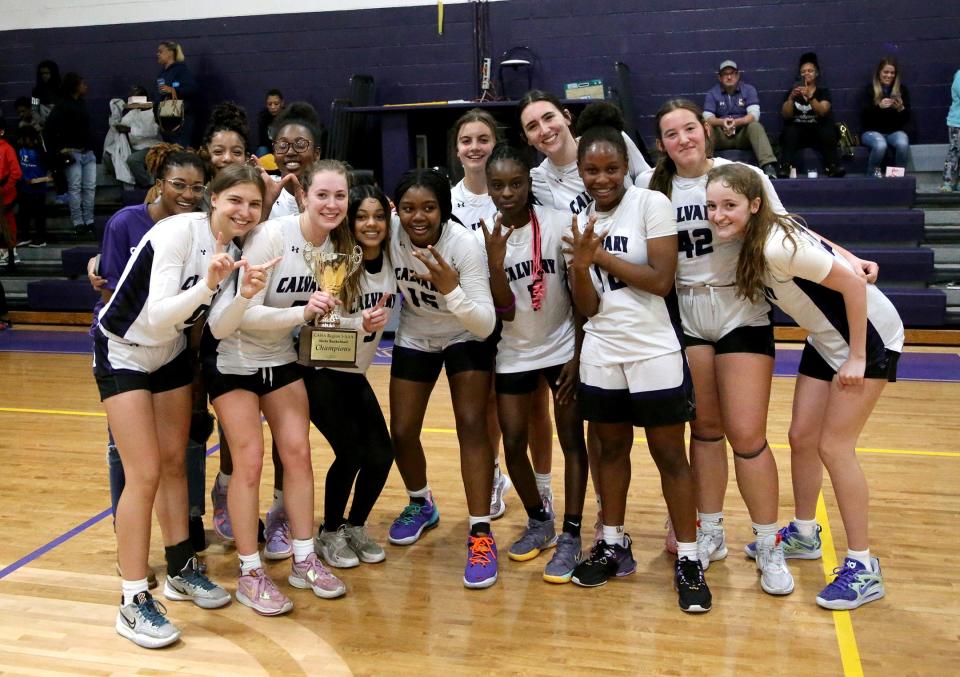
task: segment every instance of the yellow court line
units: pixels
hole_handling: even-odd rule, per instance
[[[41,409],[31,408],[0,407],[0,412],[7,413],[20,413],[50,415],[76,416],[85,417],[106,417],[106,412],[87,412],[71,410]]]
[[[6,407],[0,407],[0,413],[12,413],[68,416],[91,417],[106,417],[105,412],[89,412],[74,410]],[[859,448],[855,449],[859,453],[870,453],[894,455],[939,457],[960,458],[960,452],[946,451],[911,450],[874,448]],[[455,434],[457,430],[450,428],[424,427],[422,431],[428,433]],[[789,449],[789,445],[781,444],[769,444],[772,449]],[[634,443],[645,443],[646,439],[642,437],[636,437]]]
[[[849,611],[832,611],[833,620],[842,664],[845,677],[863,677],[863,671],[858,648]],[[833,570],[838,566],[837,557],[825,504],[822,493],[819,494],[817,505],[816,518],[821,527],[822,565],[826,582],[831,582],[834,576]]]

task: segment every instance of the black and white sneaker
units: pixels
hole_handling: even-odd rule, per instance
[[[706,583],[701,562],[697,559],[692,561],[685,557],[677,558],[675,566],[675,588],[678,592],[679,598],[679,605],[682,610],[689,613],[701,613],[709,611],[712,606],[712,595]]]
[[[118,612],[115,625],[117,633],[144,648],[159,648],[167,646],[177,641],[180,637],[181,631],[165,618],[166,611],[165,607],[151,596],[149,592],[145,591],[137,594],[131,604],[123,605],[121,599],[121,606]]]
[[[198,559],[194,556],[187,563],[178,576],[173,577],[167,576],[164,588],[164,595],[168,600],[177,601],[192,601],[198,606],[205,609],[213,609],[222,607],[230,603],[231,597],[227,591],[213,582],[202,572]]]

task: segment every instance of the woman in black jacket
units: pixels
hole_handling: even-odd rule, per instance
[[[194,123],[192,107],[192,99],[197,89],[196,80],[186,63],[182,48],[178,43],[171,41],[160,42],[157,51],[157,60],[162,69],[156,79],[159,102],[175,98],[184,102],[183,108],[184,114],[182,120],[178,121],[161,117],[159,121],[163,140],[170,143],[176,143],[186,147],[191,146]]]
[[[861,143],[870,149],[867,167],[867,176],[881,175],[880,166],[883,162],[889,145],[894,147],[895,154],[894,166],[906,167],[909,150],[909,138],[906,130],[910,120],[910,102],[908,90],[901,82],[899,70],[896,61],[888,56],[880,61],[874,72],[873,80],[863,91],[861,101]]]
[[[837,134],[832,113],[831,95],[829,89],[819,84],[820,70],[816,53],[808,52],[801,56],[798,67],[799,77],[794,87],[785,94],[781,109],[781,115],[784,121],[781,137],[781,179],[786,177],[799,149],[805,147],[813,148],[821,154],[826,175],[833,177],[842,177],[846,171],[839,165],[837,154]]]

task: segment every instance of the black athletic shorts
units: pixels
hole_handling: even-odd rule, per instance
[[[446,369],[448,377],[467,371],[493,371],[495,354],[495,346],[489,341],[471,340],[450,344],[440,352],[428,352],[394,345],[392,353],[391,377],[420,382],[435,383],[442,369]]]
[[[683,338],[685,347],[691,347],[701,345],[708,345],[713,347],[716,354],[747,353],[767,355],[771,357],[775,357],[775,345],[773,325],[763,325],[761,326],[744,326],[738,327],[714,342],[684,334]]]
[[[499,373],[495,374],[495,390],[497,394],[514,395],[530,394],[536,391],[539,386],[541,377],[545,379],[552,392],[557,392],[557,381],[564,365],[561,364],[523,372]]]
[[[204,361],[204,374],[208,395],[211,402],[220,396],[234,390],[246,390],[262,397],[303,378],[303,368],[296,362],[274,367],[262,368],[251,374],[243,375],[225,374],[219,371],[214,364]]]
[[[897,370],[900,353],[892,350],[884,349],[868,358],[865,369],[864,378],[885,380],[889,382],[896,382]],[[832,381],[837,373],[823,358],[812,345],[806,343],[801,356],[798,373],[818,380]]]

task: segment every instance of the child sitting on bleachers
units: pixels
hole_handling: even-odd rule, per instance
[[[17,246],[28,246],[33,248],[46,247],[46,194],[48,183],[52,180],[48,172],[45,155],[38,132],[31,125],[17,129],[17,156],[22,174],[18,187],[18,212],[20,236]]]

